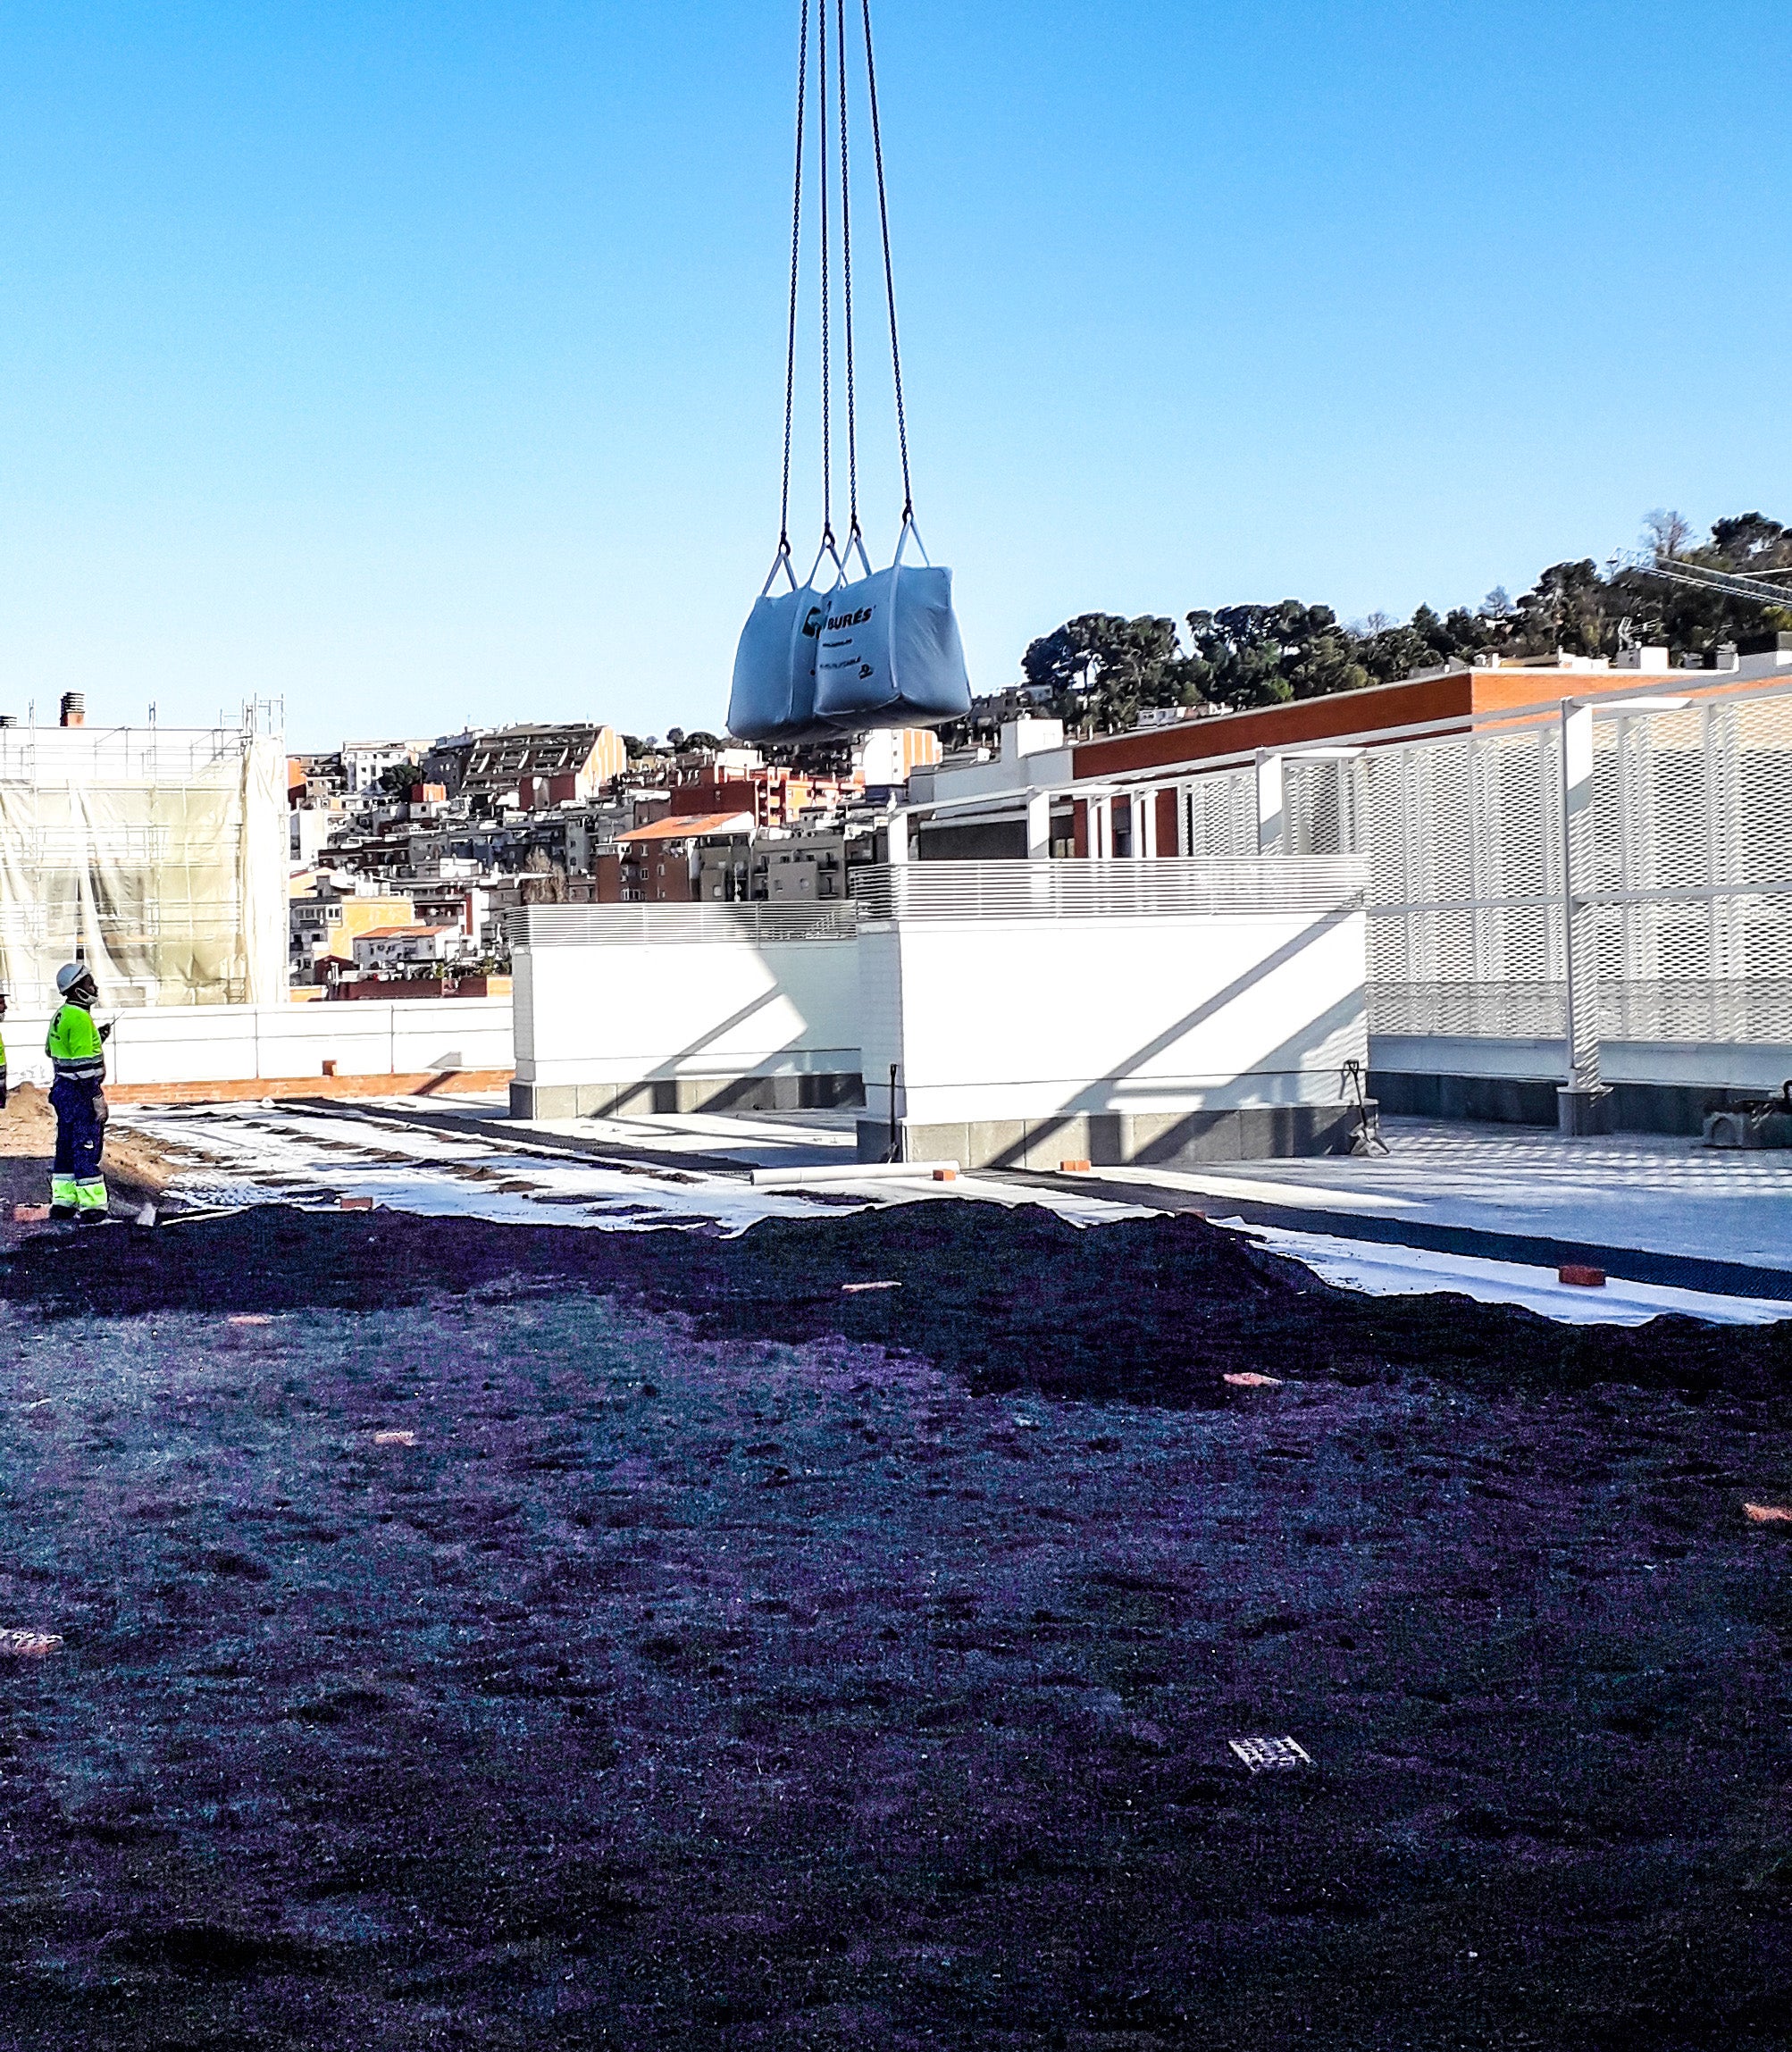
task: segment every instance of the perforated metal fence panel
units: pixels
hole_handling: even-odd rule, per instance
[[[1194,780],[1183,795],[1185,852],[1191,856],[1235,860],[1256,857],[1259,851],[1256,781],[1254,772],[1247,768],[1215,772]]]
[[[1372,1031],[1418,1035],[1554,1037],[1562,1032],[1563,921],[1561,836],[1561,752],[1559,734],[1548,729],[1456,736],[1372,750],[1360,760],[1365,795],[1360,816],[1370,859],[1369,928]]]
[[[1777,695],[1602,722],[1595,739],[1596,869],[1589,896],[1596,938],[1602,1034],[1619,1039],[1792,1043],[1792,695]]]
[[[1594,791],[1590,828],[1573,864],[1577,942],[1595,965],[1599,1037],[1652,1042],[1792,1043],[1792,681],[1672,711],[1609,713],[1593,708]],[[1371,1030],[1382,1034],[1554,1039],[1564,1034],[1569,906],[1561,722],[1548,720],[1284,760],[1273,832],[1285,856],[1367,855]],[[1210,860],[1256,852],[1260,825],[1257,773],[1246,766],[1194,778],[1181,797],[1185,852]]]

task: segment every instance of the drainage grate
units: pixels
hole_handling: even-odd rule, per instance
[[[1230,1748],[1253,1774],[1265,1771],[1291,1770],[1313,1763],[1311,1755],[1291,1737],[1252,1737],[1228,1740]]]

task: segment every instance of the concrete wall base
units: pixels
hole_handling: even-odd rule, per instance
[[[1065,1161],[1086,1160],[1093,1166],[1119,1167],[1135,1164],[1175,1168],[1349,1152],[1361,1116],[1353,1104],[1265,1107],[1177,1113],[1065,1113],[1043,1118],[937,1123],[902,1122],[905,1160],[955,1160],[967,1168],[992,1168],[1054,1171]],[[891,1130],[887,1121],[862,1119],[858,1122],[858,1160],[877,1162],[890,1158]]]
[[[700,1112],[774,1112],[813,1109],[850,1108],[865,1103],[862,1079],[858,1074],[824,1073],[757,1076],[653,1078],[626,1083],[544,1085],[513,1081],[510,1085],[510,1117],[537,1119]]]
[[[1612,1132],[1610,1088],[1564,1086],[1557,1091],[1558,1130],[1566,1138],[1602,1136]]]
[[[1431,1075],[1372,1069],[1368,1082],[1385,1115],[1553,1127],[1557,1125],[1556,1093],[1561,1086],[1559,1079],[1461,1075]]]
[[[1376,1070],[1369,1081],[1384,1114],[1558,1128],[1559,1079],[1416,1074]],[[1707,1114],[1760,1101],[1767,1093],[1758,1089],[1631,1082],[1612,1083],[1601,1108],[1601,1131],[1662,1134],[1699,1138]]]

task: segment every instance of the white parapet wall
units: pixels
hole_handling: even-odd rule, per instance
[[[870,871],[858,883],[862,1044],[867,1112],[860,1126],[860,1155],[953,1158],[969,1165],[1056,1168],[1064,1160],[1175,1164],[1347,1148],[1359,1120],[1344,1064],[1367,1066],[1365,862],[1335,857],[1295,859],[913,863]]]
[[[102,1001],[95,1016],[114,1026],[107,1046],[107,1086],[125,1094],[169,1089],[202,1095],[204,1086],[365,1077],[471,1075],[496,1081],[513,1069],[512,1000],[500,998],[130,1008],[113,1012]],[[49,1083],[51,1068],[43,1049],[50,1020],[42,1012],[13,1012],[4,1023],[11,1082]]]
[[[508,915],[517,1023],[513,1109],[521,1118],[574,1117],[625,1110],[780,1109],[858,1102],[860,1074],[856,926],[853,906],[691,905],[531,907]]]

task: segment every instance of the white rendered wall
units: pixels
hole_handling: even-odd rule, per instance
[[[154,1007],[110,1013],[102,1004],[96,1016],[115,1024],[107,1049],[106,1081],[118,1085],[321,1077],[327,1060],[340,1076],[410,1075],[459,1070],[508,1070],[513,1067],[512,1001],[507,998],[322,1002],[262,1006]],[[11,1082],[49,1083],[51,1071],[44,1049],[48,1018],[14,1012],[4,1022]]]
[[[900,1068],[902,1116],[914,1124],[1034,1118],[1071,1111],[1153,1113],[1340,1102],[1342,1063],[1367,1060],[1364,915],[1344,912],[1074,918],[902,918],[862,927],[859,938],[864,1071],[868,1102],[881,1106],[891,1064]]]
[[[858,1072],[858,984],[855,941],[722,941],[517,946],[514,963],[517,1082],[541,1085],[631,1084],[657,1078],[724,1078]]]

